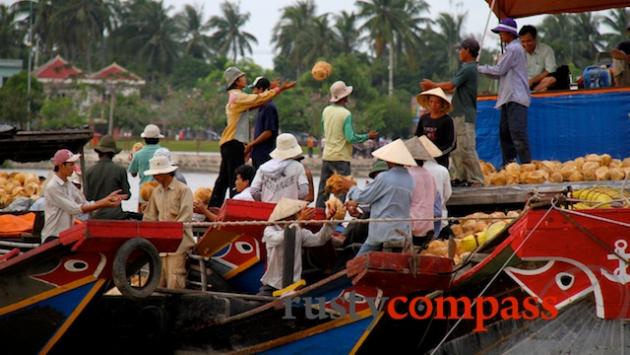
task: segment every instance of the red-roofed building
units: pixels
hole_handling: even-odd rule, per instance
[[[98,80],[115,81],[119,81],[131,84],[144,85],[145,82],[140,77],[114,62],[108,66],[95,73],[88,75],[89,79]]]
[[[50,82],[69,82],[80,77],[82,75],[82,71],[69,63],[60,56],[58,55],[35,70],[34,74],[37,79],[43,83]]]

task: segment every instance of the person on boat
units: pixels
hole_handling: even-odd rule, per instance
[[[424,160],[422,167],[428,171],[433,177],[437,190],[436,201],[440,201],[440,213],[436,213],[436,217],[447,218],[448,216],[446,205],[452,194],[452,189],[449,171],[445,168],[437,163],[434,159]],[[431,157],[435,158],[441,156],[442,152],[425,136],[421,136],[419,140]],[[436,221],[434,229],[435,235],[440,235],[448,225],[447,220],[442,220],[440,221]]]
[[[388,170],[378,175],[374,181],[362,189],[355,186],[350,187],[353,182],[347,181],[349,190],[346,205],[347,210],[355,208],[360,204],[370,204],[370,218],[374,219],[393,218],[410,218],[411,197],[414,189],[414,181],[405,166],[416,166],[416,163],[402,140],[398,139],[389,144],[382,147],[372,153],[375,158],[385,161],[388,166]],[[370,222],[367,240],[361,247],[357,255],[361,255],[371,251],[381,250],[384,242],[410,242],[411,229],[409,221],[403,222]]]
[[[133,154],[133,157],[129,166],[128,171],[133,177],[139,176],[139,186],[142,186],[143,184],[152,180],[152,176],[147,176],[144,172],[149,169],[149,162],[153,157],[154,153],[161,147],[159,143],[160,139],[165,137],[161,133],[159,127],[154,124],[148,124],[141,135],[144,140],[145,144],[140,150]],[[140,206],[147,202],[139,198],[139,202],[138,211],[141,211]]]
[[[473,38],[466,38],[459,47],[459,58],[462,64],[459,70],[450,81],[442,82],[434,82],[425,78],[420,84],[422,90],[430,90],[438,87],[448,92],[453,92],[453,119],[456,136],[457,146],[452,152],[451,156],[453,163],[453,182],[460,186],[480,187],[483,183],[483,175],[480,168],[478,155],[476,149],[476,137],[475,126],[477,105],[478,76],[476,59],[479,53],[480,47],[477,41]]]
[[[304,154],[294,135],[288,133],[284,133],[277,136],[276,149],[270,153],[272,159],[264,164],[257,170],[251,186],[251,193],[255,200],[265,202],[278,202],[281,198],[304,199],[308,193],[308,181],[304,167],[301,163],[296,160]]]
[[[619,44],[610,52],[613,59],[612,66],[610,70],[615,82],[615,86],[620,87],[626,87],[630,86],[630,40],[619,42]],[[630,34],[630,22],[628,22],[626,29],[627,33]]]
[[[320,176],[320,180],[316,203],[316,207],[320,208],[324,208],[326,199],[325,188],[326,182],[331,175],[336,172],[341,175],[351,175],[351,165],[353,144],[364,142],[369,139],[376,139],[379,133],[375,131],[370,131],[366,134],[358,134],[354,132],[351,112],[347,109],[348,99],[353,90],[353,86],[348,86],[342,81],[337,81],[330,86],[330,105],[325,108],[322,113],[321,123],[323,135],[322,140],[322,164]],[[344,196],[339,197],[343,200]]]
[[[162,147],[155,151],[154,156],[165,156],[173,165],[177,165],[173,162],[171,151],[168,148]],[[188,185],[185,177],[182,172],[178,169],[176,170],[175,171],[175,178],[182,183],[186,185]]]
[[[306,201],[309,204],[315,200],[314,181],[313,177],[312,172],[309,167],[305,164],[303,162],[304,158],[305,159],[304,155],[301,155],[294,159],[297,161],[301,163],[304,169],[305,173],[308,183],[308,190],[307,194],[302,200]]]
[[[438,87],[423,92],[416,96],[417,103],[422,107],[429,111],[420,117],[415,133],[417,137],[425,135],[443,152],[442,156],[436,159],[438,163],[448,169],[449,167],[449,158],[450,154],[456,147],[456,140],[454,124],[452,119],[448,114],[452,109],[452,105],[442,88]]]
[[[556,64],[555,54],[551,47],[543,43],[537,42],[537,28],[531,25],[524,25],[519,32],[519,38],[524,49],[525,49],[527,58],[528,84],[532,92],[543,92],[549,89],[556,89],[556,84],[558,81],[556,77],[556,72],[559,68]]]
[[[113,162],[113,157],[117,154],[121,152],[112,136],[107,135],[102,138],[94,149],[98,155],[99,159],[97,163],[86,171],[87,188],[85,192],[87,200],[96,200],[105,197],[113,191],[120,190],[124,194],[130,196],[130,187],[127,176],[127,172],[125,168]],[[122,209],[120,205],[112,208],[101,209],[92,213],[91,218],[98,219],[110,219],[119,220],[128,218],[127,214]]]
[[[410,212],[410,217],[414,219],[419,219],[411,222],[411,231],[413,244],[422,248],[439,232],[434,229],[433,217],[441,217],[441,197],[437,191],[436,185],[433,177],[430,172],[423,167],[424,162],[433,160],[432,156],[424,147],[421,143],[419,137],[414,137],[403,142],[418,166],[409,166],[407,168],[414,181],[414,189],[411,197]]]
[[[251,186],[253,179],[255,175],[255,169],[250,165],[245,164],[236,169],[235,173],[236,177],[235,184],[235,189],[237,194],[232,198],[236,200],[255,201],[251,193]]]
[[[143,171],[145,175],[153,177],[159,184],[154,189],[144,211],[143,221],[166,221],[191,222],[193,211],[193,194],[189,188],[175,178],[176,167],[164,156],[156,156],[149,161],[150,169]],[[176,251],[162,256],[162,276],[160,284],[169,288],[186,288],[186,252],[194,246],[194,241],[192,237],[192,231],[190,227],[185,227],[182,240]]]
[[[103,208],[109,208],[119,206],[122,200],[128,198],[128,195],[120,194],[120,190],[113,191],[103,198],[92,202],[88,202],[80,190],[68,180],[75,170],[75,163],[80,159],[80,154],[74,154],[70,151],[66,149],[61,149],[56,152],[52,159],[54,166],[54,173],[46,185],[44,192],[45,206],[44,210],[45,222],[41,234],[43,243],[52,238],[58,238],[60,232],[71,227],[74,223],[77,216],[83,213],[88,213]]]
[[[220,207],[224,202],[226,190],[230,189],[230,196],[234,195],[233,191],[235,179],[234,173],[237,168],[245,163],[245,145],[249,143],[249,136],[250,132],[248,116],[249,110],[267,103],[280,93],[295,86],[295,82],[287,82],[276,88],[256,94],[247,94],[242,91],[247,85],[247,79],[245,73],[235,67],[230,67],[224,71],[224,78],[228,95],[228,101],[226,105],[227,126],[223,131],[219,142],[220,146],[221,162],[219,174],[215,182],[209,206],[214,207]]]
[[[271,100],[259,106],[255,119],[254,138],[250,143],[245,146],[245,155],[251,154],[254,170],[256,170],[263,164],[271,159],[270,154],[275,148],[276,139],[279,133],[278,112],[277,108],[274,102]],[[270,90],[271,84],[267,78],[260,76],[255,79],[253,83],[253,94],[260,94]]]
[[[270,225],[265,228],[263,234],[263,243],[265,243],[267,254],[267,268],[261,279],[262,285],[258,295],[272,295],[274,291],[282,289],[301,279],[302,267],[302,247],[313,247],[323,245],[330,240],[335,227],[334,223],[324,223],[318,232],[314,233],[307,229],[301,227],[296,223],[291,225],[292,228],[296,228],[295,235],[295,254],[293,269],[293,277],[289,284],[283,284],[283,271],[285,255],[285,250],[284,246],[285,238],[285,225]],[[307,205],[306,201],[285,198],[281,198],[278,202],[268,220],[269,222],[288,221],[296,221],[310,219],[310,213],[304,211]],[[331,219],[335,213],[334,209],[328,209],[326,216],[327,219]]]
[[[504,18],[492,31],[499,34],[502,43],[506,44],[505,52],[496,65],[482,65],[477,68],[479,72],[499,81],[499,88],[495,108],[500,109],[500,140],[504,166],[516,160],[517,156],[521,164],[529,163],[531,159],[527,131],[527,115],[530,102],[530,93],[527,72],[527,57],[518,37],[516,21],[510,18]]]

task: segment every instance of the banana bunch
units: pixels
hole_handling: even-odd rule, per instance
[[[612,201],[630,197],[630,193],[623,193],[619,190],[610,187],[602,186],[596,186],[588,188],[573,191],[572,196],[575,199],[584,201],[573,205],[574,209],[608,208],[612,207],[611,203]]]

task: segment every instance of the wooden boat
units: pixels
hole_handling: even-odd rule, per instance
[[[174,252],[182,239],[183,224],[173,222],[94,221],[89,221],[61,232],[59,238],[23,253],[17,248],[0,258],[0,340],[6,353],[46,353],[51,350],[85,308],[103,292],[112,287],[112,281],[123,293],[136,298],[152,293],[159,281],[161,266],[158,252]],[[129,284],[128,279],[138,267],[146,263],[149,267],[148,282],[138,287]]]

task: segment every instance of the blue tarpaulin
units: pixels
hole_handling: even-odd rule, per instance
[[[528,112],[528,133],[532,160],[553,160],[566,161],[591,153],[603,154],[607,153],[615,158],[622,159],[630,156],[630,88],[626,90],[594,90],[587,93],[569,92],[563,95],[553,95],[533,96],[531,105]],[[480,159],[490,162],[497,168],[501,166],[502,162],[499,138],[499,110],[494,108],[496,100],[479,100],[476,129],[477,137],[477,149]]]

